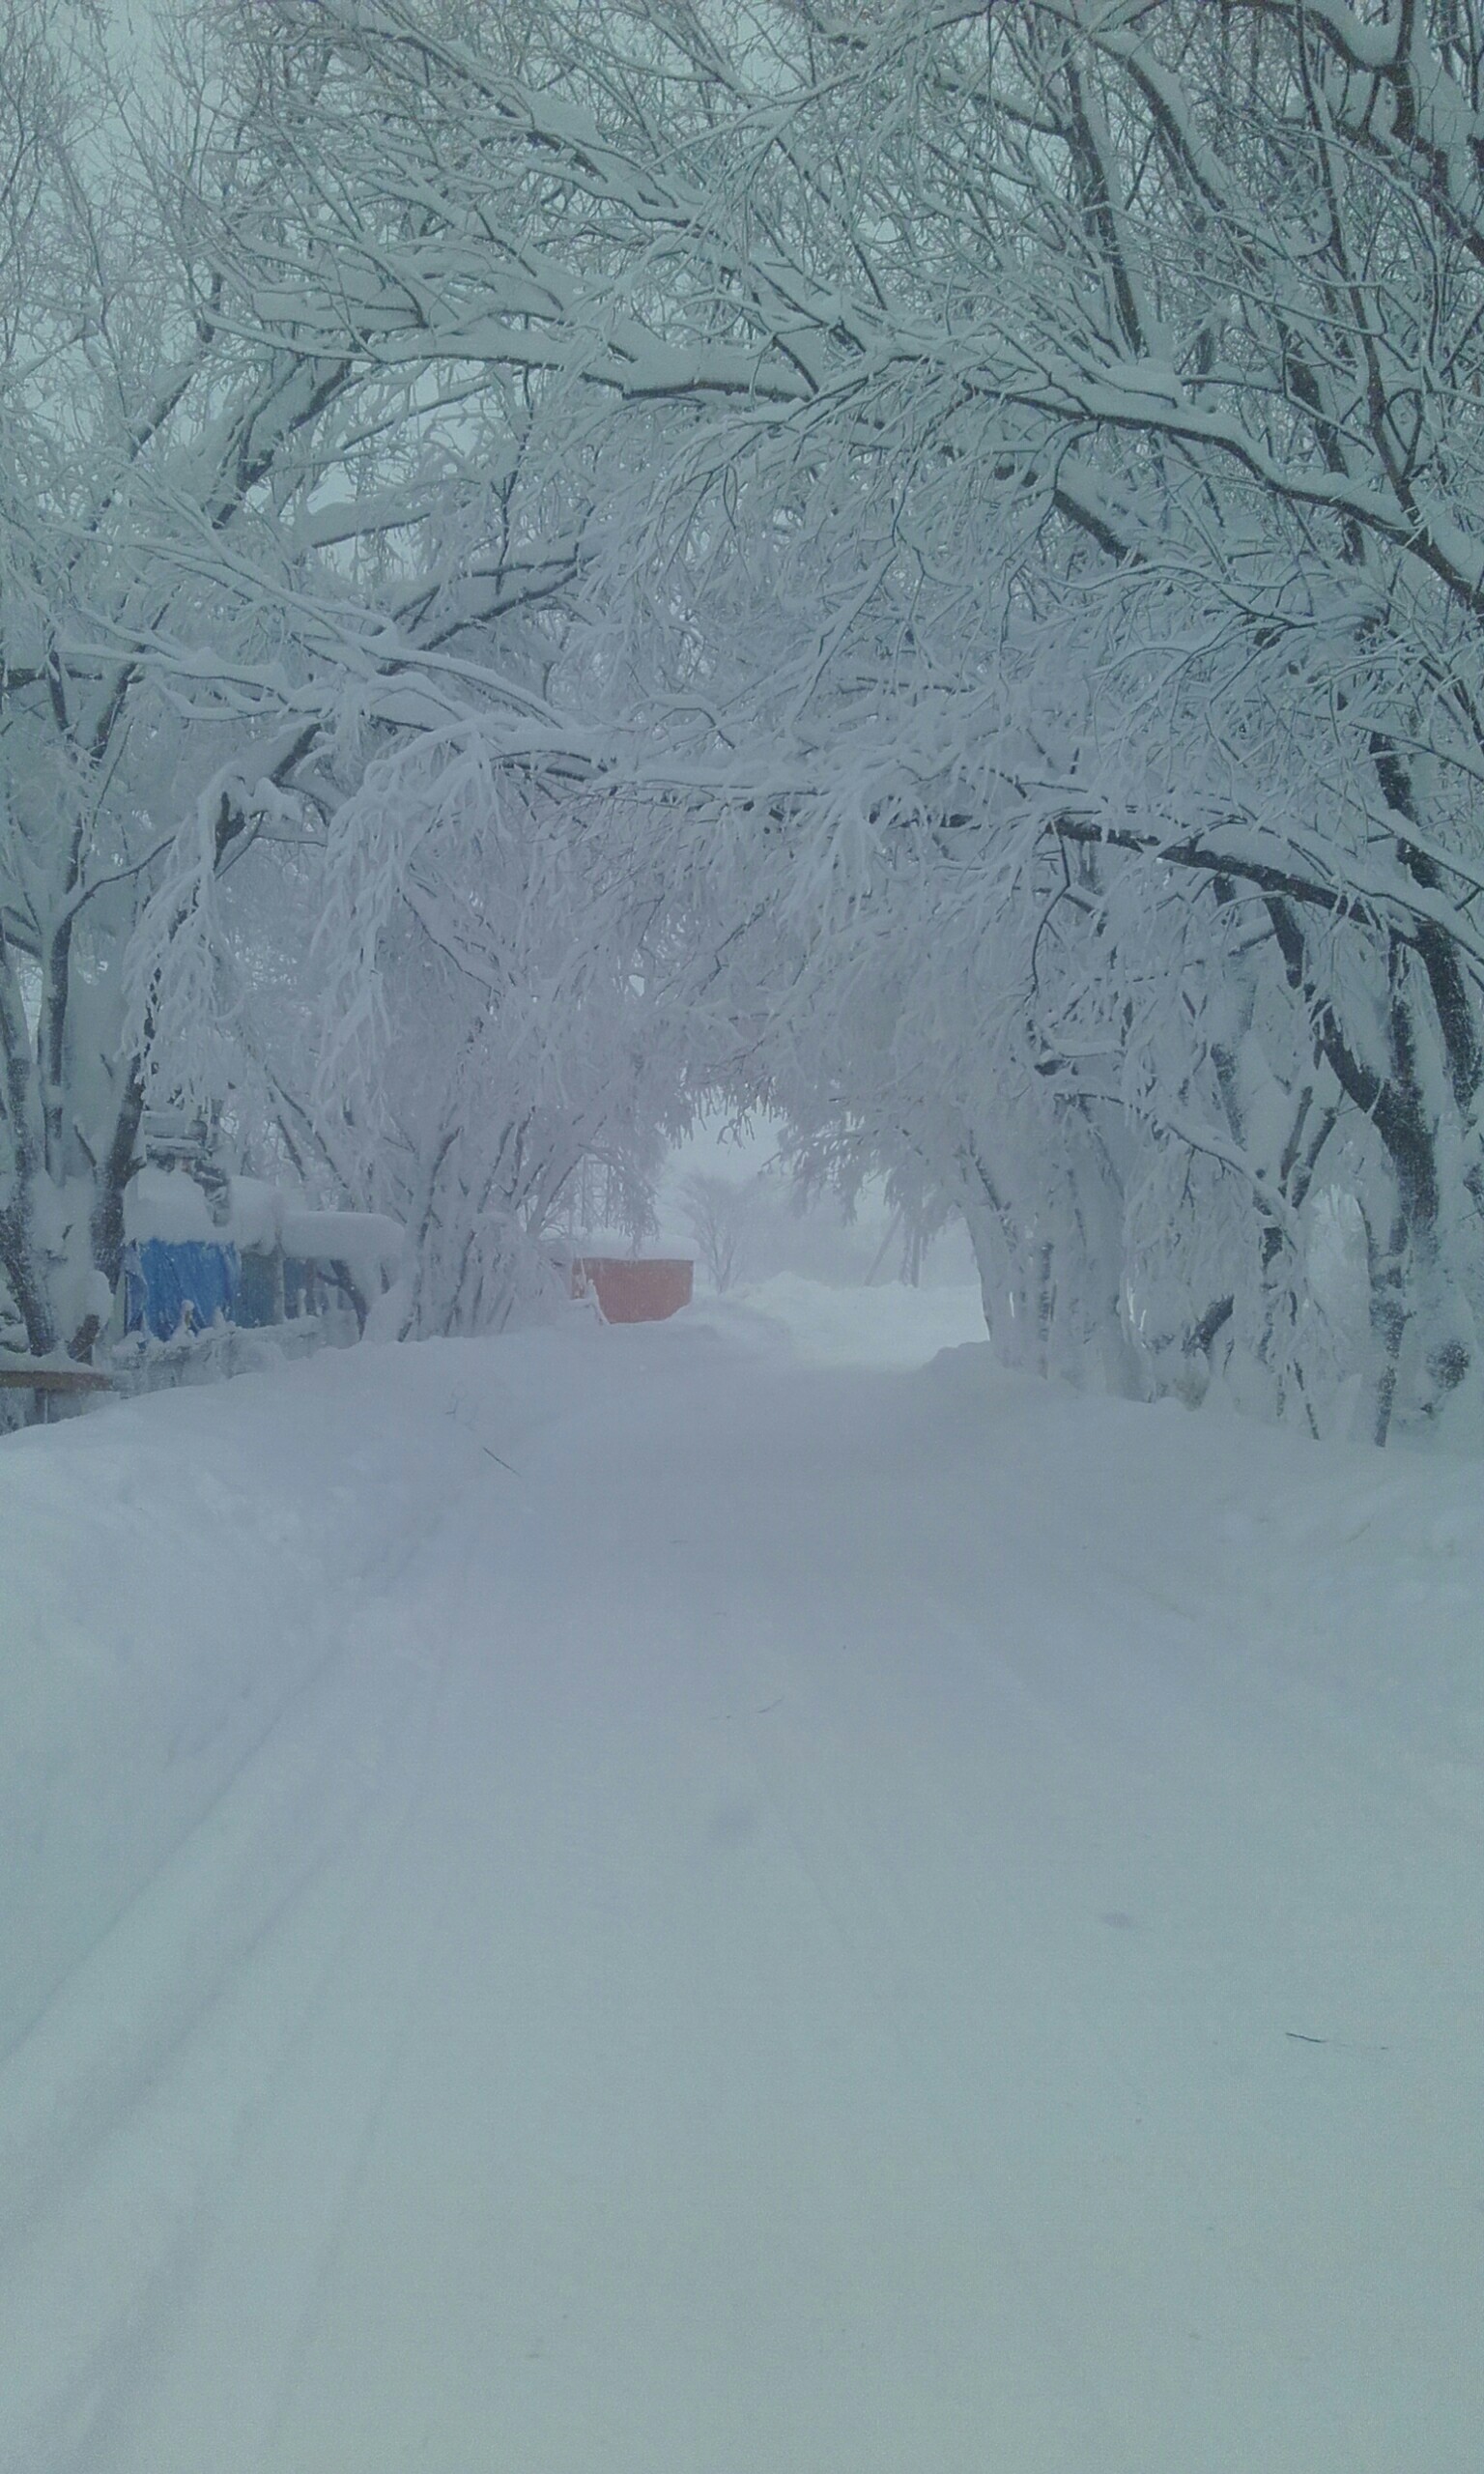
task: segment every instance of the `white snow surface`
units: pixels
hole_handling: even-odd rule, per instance
[[[284,1210],[281,1220],[281,1240],[284,1252],[292,1259],[344,1262],[360,1284],[375,1294],[383,1273],[390,1274],[400,1262],[406,1244],[406,1232],[398,1222],[386,1215],[345,1211]]]
[[[244,1251],[270,1252],[280,1244],[285,1204],[281,1190],[266,1180],[234,1174],[228,1181],[228,1219],[224,1232]]]
[[[985,1316],[979,1287],[915,1288],[896,1282],[883,1287],[827,1285],[786,1272],[762,1282],[737,1287],[723,1297],[705,1296],[694,1309],[694,1318],[750,1347],[765,1349],[785,1338],[805,1364],[905,1368],[922,1365],[940,1350],[985,1340]]]
[[[169,1244],[220,1243],[227,1233],[214,1223],[203,1189],[183,1170],[145,1165],[136,1171],[123,1192],[126,1237],[134,1242],[161,1241]]]
[[[0,1442],[0,2464],[11,2474],[1465,2474],[1484,2430],[1484,1953],[1481,1949],[1484,1503],[1477,1464],[1310,1446],[1231,1421],[1088,1399],[996,1373],[982,1345],[927,1358],[942,1337],[908,1291],[808,1294],[607,1331],[588,1316],[502,1340],[336,1352],[213,1390],[163,1394]]]

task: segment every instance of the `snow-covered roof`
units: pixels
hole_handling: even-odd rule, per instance
[[[281,1222],[281,1243],[285,1256],[297,1260],[344,1263],[359,1285],[378,1288],[383,1276],[390,1276],[400,1264],[405,1245],[405,1232],[400,1223],[389,1216],[372,1213],[285,1210]]]
[[[204,1191],[191,1177],[178,1169],[148,1165],[138,1169],[124,1191],[125,1237],[137,1244],[157,1241],[172,1244],[230,1242],[228,1231],[214,1224]]]
[[[277,1188],[264,1180],[235,1175],[228,1180],[229,1212],[228,1228],[233,1242],[245,1251],[270,1252],[279,1244],[285,1200]]]
[[[292,1261],[345,1263],[357,1284],[375,1294],[398,1271],[405,1249],[405,1232],[399,1222],[384,1214],[295,1208],[276,1187],[263,1180],[234,1176],[227,1181],[227,1212],[221,1224],[214,1223],[204,1189],[184,1170],[148,1165],[137,1171],[125,1193],[126,1236],[135,1242],[232,1244],[246,1252],[270,1252],[278,1246]]]

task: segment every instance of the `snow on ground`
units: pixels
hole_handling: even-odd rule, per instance
[[[944,1335],[909,1291],[814,1299],[793,1286],[643,1330],[567,1325],[497,1342],[337,1352],[210,1392],[167,1394],[0,1442],[0,2466],[14,2474],[1472,2474],[1484,2411],[1477,2322],[1484,2237],[1479,1620],[1484,1513],[1477,1465],[1312,1447],[1229,1422],[1084,1399],[996,1374],[975,1345],[922,1363]]]
[[[825,1285],[789,1272],[758,1283],[739,1286],[722,1297],[707,1295],[698,1301],[693,1319],[731,1338],[745,1347],[765,1348],[782,1338],[807,1365],[889,1368],[921,1366],[943,1349],[985,1340],[984,1310],[979,1286],[917,1288],[896,1283],[884,1287]]]

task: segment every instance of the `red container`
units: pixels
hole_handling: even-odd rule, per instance
[[[684,1258],[638,1258],[581,1256],[573,1261],[571,1282],[573,1297],[594,1296],[604,1319],[613,1324],[644,1322],[669,1318],[693,1301],[694,1262]]]

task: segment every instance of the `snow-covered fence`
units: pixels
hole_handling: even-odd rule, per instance
[[[325,1312],[302,1316],[266,1329],[245,1329],[222,1320],[204,1332],[183,1331],[166,1341],[142,1333],[114,1343],[104,1354],[108,1388],[127,1396],[219,1381],[240,1374],[270,1370],[286,1360],[307,1356],[324,1347],[353,1345],[357,1336],[354,1314],[347,1309],[331,1309]]]
[[[210,1197],[204,1186],[179,1167],[151,1165],[139,1170],[127,1192],[124,1277],[104,1363],[111,1387],[132,1393],[220,1379],[328,1346],[353,1343],[401,1263],[405,1241],[401,1225],[384,1215],[303,1209],[263,1180],[228,1176]]]

